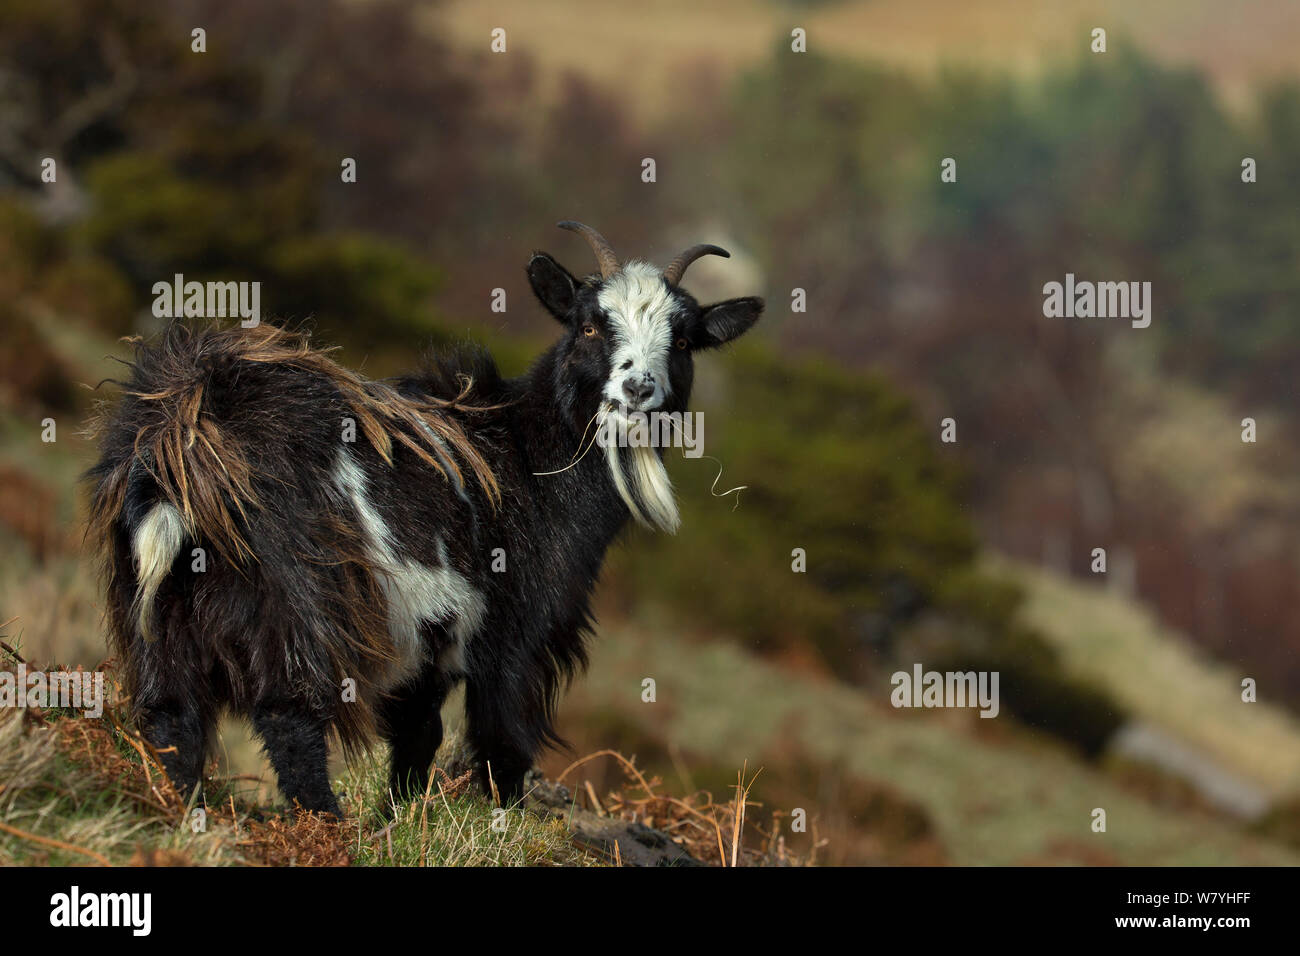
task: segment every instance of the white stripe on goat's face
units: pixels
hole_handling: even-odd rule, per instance
[[[669,351],[672,346],[672,320],[679,308],[678,302],[666,285],[659,270],[646,263],[633,261],[628,263],[606,281],[597,298],[598,304],[609,317],[610,347],[610,376],[604,388],[604,397],[631,410],[650,411],[661,406],[671,392],[669,377]]]

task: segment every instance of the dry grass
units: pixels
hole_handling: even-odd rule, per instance
[[[750,792],[758,774],[746,777],[746,767],[738,772],[733,797],[719,804],[710,792],[702,790],[679,798],[663,791],[663,781],[657,776],[646,776],[633,761],[617,751],[606,749],[590,754],[570,764],[556,779],[563,784],[572,772],[595,760],[606,758],[615,761],[627,778],[628,785],[609,792],[602,802],[588,779],[577,799],[599,815],[639,823],[661,831],[697,860],[721,866],[813,864],[816,852],[805,861],[788,852],[779,824],[782,813],[773,810],[771,828],[765,829],[749,821],[752,838],[746,846],[746,814],[751,809],[761,809],[763,805],[750,799]]]
[[[600,866],[600,858],[575,845],[564,823],[518,808],[502,809],[471,787],[471,774],[441,769],[457,761],[458,742],[454,737],[444,749],[426,792],[404,803],[395,802],[386,788],[387,770],[383,754],[376,752],[349,768],[344,778],[344,804],[359,823],[352,854],[355,864],[382,866]]]
[[[7,865],[127,865],[157,860],[203,865],[223,865],[242,862],[229,835],[229,823],[210,813],[206,832],[196,834],[182,824],[186,811],[164,777],[147,783],[139,764],[133,765],[116,750],[110,730],[99,721],[63,717],[49,718],[30,711],[0,711],[0,863]]]
[[[349,812],[345,820],[298,811],[283,815],[238,797],[225,779],[209,779],[207,808],[187,807],[168,780],[155,751],[123,723],[120,697],[114,697],[99,720],[48,711],[6,708],[0,712],[0,865],[251,865],[274,866],[421,865],[507,866],[512,865],[597,865],[600,860],[574,845],[563,823],[513,809],[504,827],[497,826],[499,810],[468,787],[469,775],[453,780],[441,774],[436,790],[404,805],[394,805],[383,791],[387,769],[377,753],[348,772],[344,800]]]

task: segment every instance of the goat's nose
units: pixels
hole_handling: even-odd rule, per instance
[[[622,390],[630,405],[640,405],[654,394],[655,384],[651,378],[644,376],[630,376],[623,381]]]

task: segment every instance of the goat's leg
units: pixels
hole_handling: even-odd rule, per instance
[[[399,802],[424,792],[428,785],[431,766],[443,738],[441,711],[451,683],[437,665],[428,664],[415,679],[399,688],[380,705],[380,713],[385,735],[392,748],[389,788]]]
[[[549,724],[545,705],[536,699],[536,691],[516,677],[513,682],[503,674],[481,679],[472,674],[466,681],[466,711],[469,738],[478,762],[479,781],[488,793],[494,785],[503,806],[522,800],[524,778],[542,747]]]
[[[139,706],[138,721],[143,737],[155,748],[172,783],[182,798],[187,801],[201,782],[202,770],[206,753],[210,723],[194,702],[177,698],[170,698]]]
[[[254,728],[262,738],[267,755],[278,776],[280,789],[288,801],[307,810],[342,815],[337,798],[331,788],[328,776],[326,734],[328,722],[313,714],[305,703],[290,700],[260,702],[254,709],[252,717]]]

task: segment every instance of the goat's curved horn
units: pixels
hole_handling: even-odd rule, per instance
[[[707,244],[698,244],[689,248],[673,259],[663,272],[663,277],[670,287],[676,287],[689,265],[699,258],[705,255],[715,255],[727,258],[731,257],[729,252],[715,245]]]
[[[557,223],[558,227],[581,234],[589,243],[598,261],[602,278],[607,279],[619,270],[619,261],[611,246],[603,236],[593,228],[582,223],[570,220],[565,220]]]

